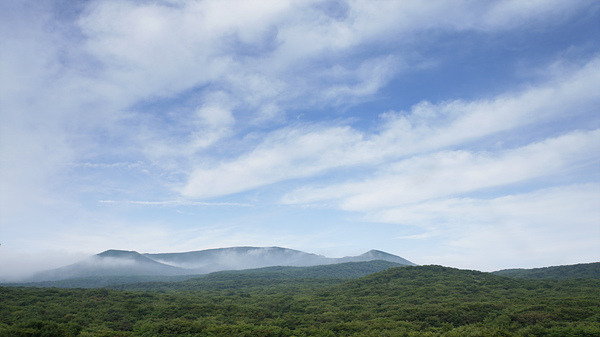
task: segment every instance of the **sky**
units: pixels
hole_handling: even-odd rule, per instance
[[[161,0],[151,1],[123,0],[9,0],[0,2],[0,279],[8,279],[73,262],[111,248],[153,253],[186,251],[235,246],[280,246],[333,257],[357,255],[374,248],[398,255],[418,264],[435,264],[486,271],[600,261],[600,2],[591,0],[419,1],[324,0],[314,1]]]

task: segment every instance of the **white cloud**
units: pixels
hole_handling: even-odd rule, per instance
[[[205,103],[196,110],[197,128],[192,134],[190,144],[182,147],[189,150],[188,155],[192,155],[194,152],[208,147],[231,134],[231,129],[235,122],[232,112],[233,104],[228,101],[229,96],[221,92],[216,92],[209,95],[204,99]]]
[[[492,2],[489,11],[481,18],[480,25],[488,28],[507,27],[511,27],[515,25],[521,25],[527,22],[538,22],[542,20],[559,20],[575,10],[580,6],[590,5],[584,1],[576,1],[569,3],[558,0],[547,1],[543,0],[528,1],[508,0],[508,1]]]
[[[452,198],[415,203],[372,212],[367,215],[369,220],[418,226],[425,231],[419,238],[428,251],[420,251],[421,263],[441,263],[463,268],[477,268],[491,271],[504,268],[544,266],[545,261],[552,261],[556,264],[567,264],[597,261],[600,257],[596,248],[600,243],[600,185],[595,184],[571,185],[542,189],[526,193],[509,195],[490,199],[464,198]],[[436,238],[443,238],[444,244],[432,244]]]
[[[143,163],[140,161],[136,162],[118,162],[106,163],[84,162],[80,162],[68,164],[71,166],[78,167],[96,169],[115,169],[119,168],[130,169],[137,169],[143,166]]]
[[[266,1],[250,5],[242,1],[185,1],[144,3],[129,1],[92,1],[84,7],[80,17],[74,22],[56,22],[49,6],[27,4],[9,12],[20,15],[3,18],[3,31],[11,32],[1,47],[3,125],[2,154],[18,153],[20,158],[3,155],[6,162],[17,164],[24,176],[2,175],[3,187],[14,193],[27,190],[24,185],[14,186],[16,182],[57,179],[52,173],[63,169],[59,163],[90,160],[89,156],[106,154],[93,136],[86,138],[84,134],[97,134],[99,130],[126,141],[128,147],[120,146],[119,151],[143,155],[168,170],[183,164],[195,154],[234,134],[230,124],[217,127],[196,122],[202,118],[209,123],[237,120],[242,108],[255,116],[248,119],[260,122],[277,119],[291,106],[338,104],[374,94],[398,71],[414,65],[395,49],[395,57],[385,56],[392,51],[367,57],[358,63],[351,55],[364,46],[393,41],[392,45],[401,49],[414,42],[407,37],[409,33],[442,27],[454,29],[482,29],[486,13],[495,17],[496,26],[510,29],[534,18],[551,21],[559,13],[586,9],[586,3],[548,2],[524,5],[514,1],[504,10],[493,4],[475,6],[467,2],[450,5],[446,2],[389,2],[351,1],[334,16],[317,2]],[[228,97],[229,105],[217,104],[201,89],[201,102],[191,109],[199,109],[199,116],[193,113],[181,114],[181,124],[196,125],[196,130],[187,128],[185,137],[178,133],[182,130],[142,123],[148,113],[142,111],[126,114],[122,112],[142,100],[170,97],[205,86]],[[32,150],[28,143],[52,147],[54,151]],[[35,172],[23,173],[22,167],[28,167]],[[514,12],[528,13],[514,19]],[[442,13],[444,20],[432,20]],[[33,187],[25,194],[35,195]],[[574,93],[590,93],[588,89]]]
[[[389,113],[383,116],[381,129],[378,133],[369,134],[349,127],[329,126],[310,128],[288,128],[277,131],[269,136],[253,150],[233,160],[208,166],[198,167],[193,170],[185,187],[181,190],[184,195],[205,198],[235,193],[285,180],[315,176],[334,169],[355,166],[372,167],[418,153],[426,153],[456,146],[501,132],[538,123],[554,122],[591,113],[600,102],[600,96],[595,93],[595,88],[600,86],[600,60],[594,59],[579,69],[559,78],[552,78],[546,83],[512,94],[506,94],[490,100],[468,102],[458,101],[444,102],[436,105],[425,102],[417,105],[408,113]],[[458,151],[411,159],[402,165],[416,165],[419,170],[430,163],[436,163],[441,160],[451,165],[467,160],[480,161],[482,165],[493,165],[484,163],[485,153],[480,159],[470,158],[471,154],[463,151]],[[322,200],[343,192],[343,186],[336,186],[313,192],[300,192],[285,198],[285,202],[304,202],[311,199],[305,195],[316,195]],[[515,172],[514,176],[507,173],[503,176],[518,181],[529,172]],[[507,157],[502,159],[508,163],[517,159]],[[493,167],[478,167],[491,171]],[[546,170],[551,170],[551,161]],[[522,159],[530,154],[522,154]],[[382,182],[381,187],[390,182]],[[551,158],[539,158],[546,161]]]
[[[232,124],[234,119],[230,111],[221,107],[217,105],[204,105],[198,109],[197,112],[202,122],[208,124],[206,125],[212,128],[219,128],[224,126],[228,126]]]
[[[285,203],[304,203],[335,202],[341,209],[353,211],[366,211],[454,195],[458,195],[486,188],[502,186],[563,173],[581,165],[598,165],[600,159],[589,154],[600,153],[600,130],[587,132],[574,132],[560,137],[497,153],[473,153],[466,151],[445,151],[423,156],[418,156],[387,165],[372,178],[368,178],[364,181],[343,183],[320,188],[303,188],[284,197]]]
[[[233,161],[221,164],[215,168],[198,168],[194,170],[188,182],[181,191],[184,196],[199,197],[211,197],[234,193],[284,180],[312,176],[332,167],[353,163],[358,158],[345,155],[353,149],[353,144],[360,140],[360,135],[345,127],[332,127],[325,129],[283,129],[271,135],[260,145],[249,153]]]
[[[109,87],[126,88],[123,92],[110,91],[115,95],[124,96],[131,102],[151,96],[168,97],[181,91],[208,84],[218,84],[235,96],[236,100],[247,103],[260,113],[265,105],[314,100],[315,93],[323,93],[317,103],[335,103],[347,98],[373,95],[397,70],[397,63],[379,55],[369,57],[359,67],[345,67],[341,60],[323,61],[338,53],[353,53],[354,49],[381,39],[393,41],[393,45],[409,45],[413,41],[405,40],[408,33],[442,28],[454,30],[470,29],[481,30],[516,28],[534,18],[549,21],[559,15],[585,8],[585,3],[546,2],[526,5],[514,2],[502,6],[492,3],[473,6],[470,2],[448,3],[443,1],[431,2],[389,2],[351,1],[347,3],[347,14],[333,18],[315,2],[269,1],[249,4],[243,1],[185,1],[165,4],[118,1],[94,1],[77,23],[85,36],[85,50],[102,65],[94,72],[100,82]],[[354,83],[337,82],[333,69],[343,66]],[[333,78],[322,78],[327,73],[332,74]],[[314,66],[319,59],[322,66]]]
[[[25,6],[24,10],[15,10],[15,15],[3,16],[0,30],[8,33],[2,34],[3,42],[0,50],[0,137],[0,220],[7,219],[14,213],[24,211],[32,204],[52,203],[56,197],[50,197],[48,192],[56,187],[48,177],[57,174],[62,168],[63,163],[73,161],[74,153],[67,145],[67,140],[62,130],[62,119],[66,114],[63,110],[71,105],[67,102],[63,102],[55,96],[56,92],[48,89],[62,69],[58,57],[62,44],[55,31],[43,29],[50,19],[44,11],[46,5],[35,5],[19,4],[14,7]],[[29,14],[36,15],[37,19],[31,21],[27,20]]]
[[[158,201],[140,200],[99,200],[99,204],[118,205],[124,205],[122,204],[149,206],[239,206],[246,207],[253,206],[250,204],[239,203],[229,202],[204,202],[185,200],[162,200]]]
[[[551,121],[562,120],[592,114],[600,102],[600,97],[594,90],[600,83],[600,58],[595,58],[583,66],[568,73],[560,73],[546,82],[519,92],[509,93],[487,100],[479,100],[470,102],[460,101],[452,101],[435,104],[424,102],[413,107],[410,113],[392,113],[388,114],[383,132],[378,136],[383,148],[398,148],[392,145],[402,145],[398,152],[408,154],[456,145],[500,132],[534,124],[542,124]]]
[[[362,63],[355,69],[349,69],[339,66],[334,67],[325,73],[327,77],[334,79],[334,83],[320,95],[326,101],[338,104],[348,105],[363,97],[375,94],[383,86],[397,73],[400,63],[397,59],[391,56],[381,58],[369,59]]]

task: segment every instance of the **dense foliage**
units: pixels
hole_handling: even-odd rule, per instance
[[[188,288],[163,288],[156,291],[134,291],[99,289],[68,289],[0,287],[0,336],[7,336],[600,336],[600,280],[521,280],[502,277],[491,274],[436,266],[394,268],[350,281],[337,278],[281,278],[269,284],[260,274],[244,278],[238,274],[229,281],[222,275],[212,287],[202,287],[199,282],[196,289]]]
[[[529,269],[508,269],[495,272],[493,273],[497,275],[515,278],[532,279],[573,279],[577,278],[590,279],[600,279],[600,262],[592,263],[549,267]]]
[[[112,289],[155,291],[192,291],[200,289],[205,290],[231,289],[263,287],[267,286],[272,287],[282,285],[289,290],[295,288],[293,280],[300,280],[311,279],[312,286],[338,284],[348,280],[361,277],[395,267],[401,266],[393,262],[377,260],[365,262],[352,262],[336,264],[305,267],[297,267],[283,266],[234,271],[227,271],[217,272],[180,282],[148,282],[110,286]],[[303,281],[298,283],[303,286]]]

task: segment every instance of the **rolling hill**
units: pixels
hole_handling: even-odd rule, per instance
[[[148,282],[121,284],[108,287],[113,289],[128,290],[161,291],[188,291],[211,290],[236,290],[268,286],[274,287],[289,288],[309,284],[315,287],[333,285],[396,267],[402,267],[403,265],[393,262],[378,260],[361,262],[352,262],[304,267],[282,266],[233,271],[220,271],[177,282]]]
[[[600,279],[600,262],[593,263],[589,263],[570,265],[556,266],[528,269],[507,269],[494,272],[494,274],[507,277],[525,279]]]

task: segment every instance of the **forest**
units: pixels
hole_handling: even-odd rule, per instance
[[[600,336],[600,281],[597,277],[562,279],[518,279],[488,273],[437,266],[395,267],[364,275],[368,270],[384,268],[384,264],[377,266],[348,264],[332,272],[328,267],[303,274],[301,269],[274,268],[243,272],[220,273],[179,282],[150,282],[94,289],[71,289],[28,287],[0,287],[0,336],[557,336]],[[350,272],[354,267],[358,272]]]

